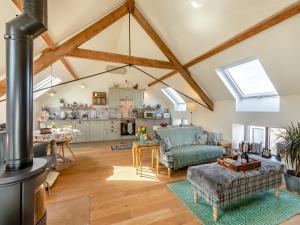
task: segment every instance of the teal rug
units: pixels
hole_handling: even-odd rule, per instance
[[[255,196],[250,197],[239,200],[227,206],[222,207],[219,211],[219,217],[217,222],[213,222],[212,207],[210,206],[199,197],[199,202],[195,205],[193,198],[193,190],[188,180],[167,185],[192,211],[201,221],[205,225],[211,225],[215,224],[224,225],[273,225],[281,223],[300,213],[300,198],[281,190],[280,198],[276,198],[274,195],[274,190],[270,190],[266,192],[256,194]]]

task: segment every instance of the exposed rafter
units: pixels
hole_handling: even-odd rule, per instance
[[[255,25],[248,29],[242,32],[230,39],[215,47],[207,52],[192,60],[185,64],[184,65],[185,68],[188,68],[209,58],[233,46],[238,44],[243,41],[250,38],[288,19],[300,13],[300,1],[297,2],[282,10],[268,18]],[[172,71],[156,80],[148,84],[148,86],[151,86],[174,75],[180,71],[176,70]]]
[[[41,55],[34,63],[34,74],[35,74],[41,71],[58,60],[72,50],[78,47],[95,36],[114,23],[128,13],[127,3],[125,3],[107,15],[88,27],[79,33],[62,44],[51,50]]]
[[[80,58],[96,60],[126,64],[138,65],[141,66],[158,68],[167,69],[174,69],[174,65],[171,63],[167,61],[152,59],[138,57],[106,52],[91,50],[79,48],[75,48],[66,55],[68,56]]]
[[[204,91],[192,77],[189,71],[185,68],[182,65],[172,52],[148,22],[135,6],[133,13],[132,14],[137,21],[149,36],[164,54],[174,65],[177,71],[178,70],[182,76],[192,88],[199,96],[205,103],[208,106],[210,110],[213,110],[214,106],[213,102],[212,101]]]
[[[0,97],[6,94],[6,80],[4,79],[2,80],[0,80]]]
[[[15,5],[22,13],[23,10],[23,1],[25,0],[11,0]]]
[[[75,72],[74,71],[67,59],[64,57],[63,56],[60,60],[65,67],[69,72],[75,80],[79,79],[79,78]]]
[[[41,36],[50,49],[54,49],[56,46],[56,45],[53,40],[50,36],[48,32],[44,32]],[[70,73],[74,79],[78,79],[78,77],[75,72],[74,70],[64,57],[63,57],[60,59],[63,64],[64,64],[66,68]],[[12,0],[12,1],[20,11],[23,11],[23,0]]]
[[[89,26],[85,29],[59,46],[55,46],[55,45],[49,35],[45,34],[42,36],[46,42],[49,46],[49,48],[43,51],[42,55],[38,59],[34,61],[33,68],[33,73],[34,75],[40,72],[58,60],[62,60],[62,62],[65,66],[69,63],[65,60],[63,58],[67,53],[81,45],[95,36],[111,25],[118,20],[128,13],[128,3],[126,2],[116,9],[93,24]],[[0,96],[3,96],[6,92],[6,81],[5,79],[0,82]],[[12,0],[13,2],[18,8],[23,9],[23,0]],[[67,66],[68,71],[72,71],[71,66]],[[75,72],[70,74],[75,75]]]
[[[174,70],[170,72],[160,77],[160,78],[149,83],[148,86],[150,87],[158,83],[159,83],[164,80],[170,77],[171,77],[177,73],[179,72],[176,70]]]

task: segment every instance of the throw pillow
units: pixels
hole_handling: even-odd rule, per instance
[[[201,135],[197,135],[196,138],[198,144],[202,145],[206,145],[208,140],[208,138],[207,134],[199,134]]]
[[[217,146],[217,138],[214,136],[209,136],[207,139],[207,145]]]
[[[166,145],[166,149],[168,150],[173,147],[172,146],[172,145],[169,137],[165,137],[164,139],[163,137],[163,140]]]

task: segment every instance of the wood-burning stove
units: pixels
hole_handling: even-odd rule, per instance
[[[32,127],[33,113],[33,87],[32,80],[33,75],[32,71],[33,63],[33,39],[47,30],[47,0],[24,0],[23,14],[6,23],[6,54],[7,94],[7,116],[6,120],[7,134],[7,140],[5,149],[7,153],[6,163],[0,166],[0,225],[46,225],[45,195],[45,190],[43,186],[47,172],[45,159],[33,159]]]
[[[0,217],[0,225],[39,225],[46,224],[45,192],[43,184],[45,180],[47,172],[46,167],[46,159],[33,159],[33,166],[26,169],[15,171],[7,171],[4,164],[0,169]]]

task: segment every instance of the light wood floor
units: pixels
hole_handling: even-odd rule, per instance
[[[72,147],[76,155],[77,160],[74,166],[63,171],[52,189],[51,196],[46,200],[50,203],[85,196],[89,196],[91,200],[91,206],[90,221],[91,225],[121,224],[144,225],[148,224],[177,225],[200,225],[200,222],[171,191],[167,187],[165,183],[174,182],[185,178],[186,173],[185,169],[177,171],[170,180],[167,176],[167,171],[165,168],[161,169],[161,173],[157,176],[154,169],[150,168],[150,152],[144,155],[145,168],[143,177],[138,177],[132,167],[131,150],[111,151],[109,144],[95,145],[86,147],[82,146],[78,147]],[[300,215],[283,224],[286,225],[299,224],[300,220]]]

